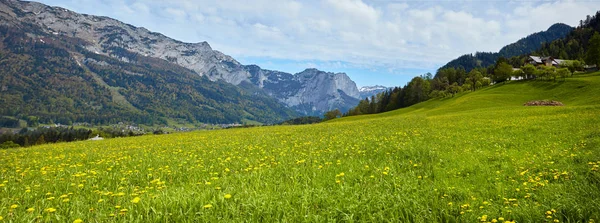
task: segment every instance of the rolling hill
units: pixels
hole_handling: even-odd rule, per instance
[[[348,117],[318,124],[299,126],[281,126],[197,132],[47,145],[0,151],[0,171],[5,179],[0,188],[0,208],[0,215],[8,221],[33,221],[38,215],[45,220],[57,219],[66,221],[165,222],[249,221],[253,222],[298,221],[321,222],[327,221],[462,222],[589,222],[600,218],[600,133],[599,129],[600,117],[600,73],[592,73],[555,82],[541,81],[519,81],[491,86],[480,90],[441,99],[434,99],[405,108],[381,114]],[[532,100],[558,100],[566,105],[558,107],[529,107],[522,104]],[[26,212],[31,207],[34,214]]]

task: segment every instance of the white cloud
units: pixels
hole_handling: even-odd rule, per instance
[[[460,55],[477,51],[497,51],[503,46],[535,32],[547,29],[552,23],[561,22],[574,26],[587,15],[600,8],[600,2],[594,1],[583,2],[568,0],[534,2],[512,1],[444,1],[440,2],[359,0],[252,0],[230,0],[224,1],[202,0],[175,0],[167,1],[145,0],[106,0],[102,1],[82,0],[41,0],[48,4],[61,6],[86,13],[110,16],[137,26],[143,26],[149,29],[183,41],[193,42],[208,41],[214,48],[234,57],[256,57],[280,59],[322,61],[338,61],[356,66],[374,67],[383,70],[400,70],[410,68],[423,68],[433,70]]]

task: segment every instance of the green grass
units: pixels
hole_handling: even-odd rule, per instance
[[[86,222],[333,222],[346,221],[379,222],[490,222],[494,219],[519,222],[589,222],[600,219],[600,77],[597,73],[556,82],[526,81],[494,86],[449,98],[432,100],[407,108],[381,114],[345,118],[314,125],[264,127],[197,132],[47,145],[29,148],[0,151],[0,215],[7,221],[21,222],[44,221],[69,222],[79,218]],[[542,99],[557,100],[565,103],[564,107],[524,107],[523,102]],[[47,213],[46,208],[55,208],[57,212]],[[31,207],[35,209],[31,214],[26,210]]]

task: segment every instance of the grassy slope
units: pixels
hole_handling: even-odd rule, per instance
[[[17,150],[0,151],[0,181],[6,181],[0,188],[0,215],[6,220],[25,221],[40,216],[45,220],[71,221],[78,217],[88,221],[261,221],[339,221],[470,222],[503,218],[520,222],[540,222],[557,219],[561,222],[581,222],[600,218],[600,174],[594,165],[600,164],[600,87],[600,76],[596,74],[567,79],[563,82],[518,82],[495,86],[451,98],[431,100],[408,108],[382,114],[346,118],[320,124],[303,126],[284,126],[226,130],[49,145]],[[524,102],[541,99],[553,99],[565,103],[565,107],[523,107]],[[26,214],[27,207],[35,207],[34,214]],[[58,197],[63,194],[69,195],[68,203]],[[43,212],[49,207],[57,209],[56,213]],[[139,196],[142,202],[135,204],[130,201]],[[232,194],[232,199],[225,199],[224,194]],[[10,209],[11,204],[19,204],[15,210]]]

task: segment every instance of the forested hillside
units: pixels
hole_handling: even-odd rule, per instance
[[[565,37],[574,29],[566,24],[558,23],[548,28],[548,30],[532,34],[504,47],[498,53],[488,52],[477,52],[474,54],[467,54],[460,57],[449,62],[441,68],[453,68],[457,69],[461,68],[466,70],[468,72],[477,67],[487,67],[495,64],[500,57],[508,58],[521,55],[528,54],[540,49],[542,43],[547,43]]]
[[[585,20],[581,20],[579,26],[564,38],[542,44],[540,48],[534,53],[538,55],[551,56],[557,58],[575,60],[582,60],[586,59],[586,53],[590,47],[589,42],[595,32],[600,32],[600,10],[594,16],[587,15]]]
[[[248,92],[230,84],[210,81],[194,72],[163,60],[145,57],[124,50],[114,49],[122,54],[130,54],[128,58],[133,61],[126,62],[93,53],[80,48],[82,39],[49,36],[37,31],[38,27],[24,26],[17,28],[0,27],[0,104],[0,115],[24,118],[33,118],[42,123],[56,123],[69,124],[73,122],[86,122],[94,124],[104,124],[122,122],[132,122],[140,124],[165,124],[172,120],[184,123],[238,123],[249,120],[267,123],[273,123],[294,117],[295,113],[260,91]]]
[[[413,78],[405,87],[397,87],[393,89],[379,94],[369,99],[361,100],[358,106],[348,112],[345,116],[380,113],[406,107],[434,98],[452,97],[456,94],[467,91],[473,91],[494,83],[500,83],[508,80],[512,77],[550,81],[560,81],[572,76],[576,72],[582,72],[584,67],[581,61],[585,59],[589,64],[600,64],[600,20],[600,11],[595,15],[586,17],[575,30],[563,24],[554,24],[548,31],[533,34],[501,49],[501,53],[477,53],[473,56],[465,55],[454,60],[438,70],[435,75],[429,74]],[[561,66],[563,68],[547,67],[537,69],[533,66],[524,66],[525,60],[531,54],[571,60]],[[562,35],[566,37],[545,44],[542,40],[556,38]],[[537,51],[533,51],[536,42],[540,42]],[[567,30],[572,30],[567,34],[561,34]],[[522,68],[514,72],[513,68]],[[590,40],[596,38],[595,42]]]

